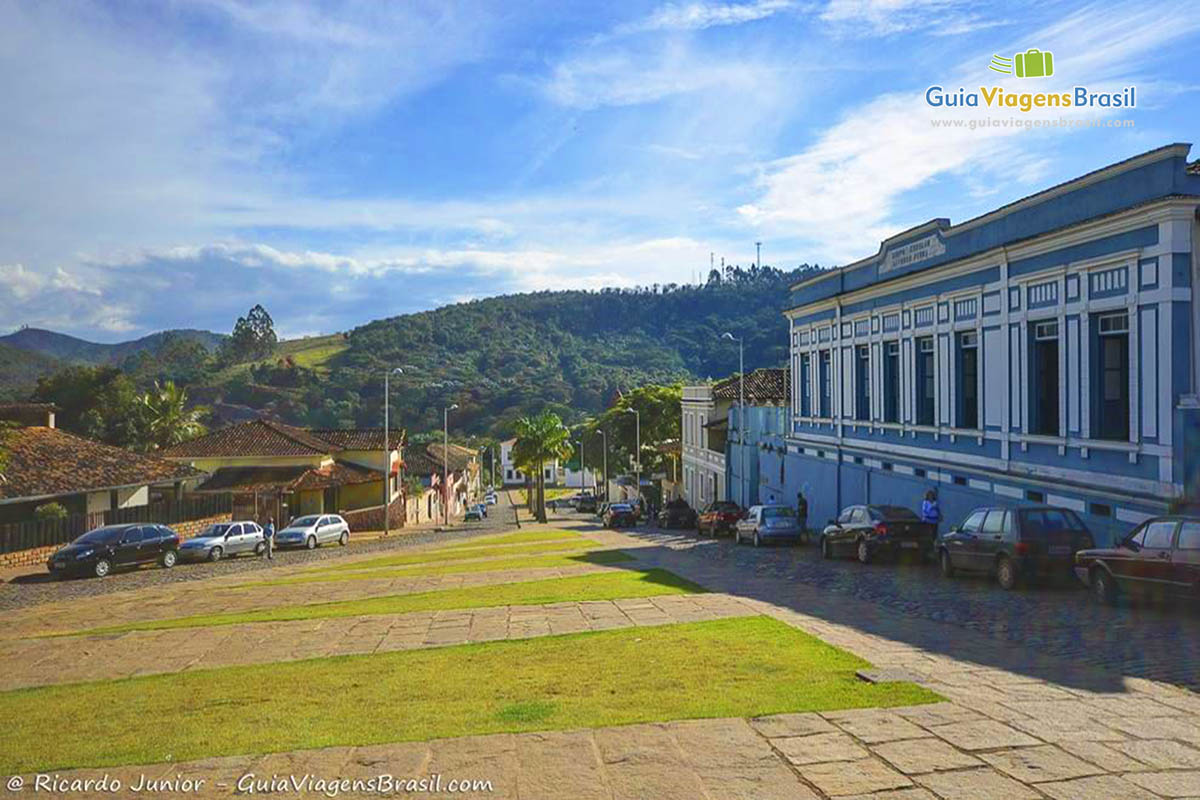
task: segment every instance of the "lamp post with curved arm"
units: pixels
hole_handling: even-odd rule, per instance
[[[454,410],[460,407],[455,403],[443,408],[444,416],[444,437],[443,460],[443,493],[444,497],[443,506],[443,510],[444,524],[448,524],[448,520],[450,499],[450,488],[448,478],[448,414],[450,410]]]
[[[738,427],[739,457],[739,498],[745,502],[743,489],[747,484],[747,477],[745,473],[745,413],[744,390],[744,343],[742,337],[736,337],[730,332],[725,332],[721,338],[737,342],[739,349],[739,423]]]
[[[637,496],[640,500],[641,494],[640,478],[641,472],[641,468],[640,457],[641,453],[640,438],[640,413],[637,409],[629,408],[625,412],[635,414],[636,445],[634,467],[635,465],[635,487]]]
[[[383,422],[384,434],[384,448],[383,452],[384,460],[384,477],[383,481],[384,489],[383,497],[384,501],[384,537],[389,535],[391,491],[391,454],[389,438],[390,428],[389,418],[390,388],[389,379],[392,374],[404,375],[404,370],[398,366],[385,372],[384,401],[384,418]]]

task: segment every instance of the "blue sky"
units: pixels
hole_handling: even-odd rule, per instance
[[[104,3],[0,1],[0,94],[6,106],[0,137],[0,313],[10,327],[28,323],[110,342],[173,326],[225,330],[255,302],[266,304],[284,335],[334,332],[373,319],[488,295],[521,291],[683,282],[707,271],[710,256],[748,265],[762,240],[764,263],[834,265],[872,254],[881,238],[939,215],[960,221],[1071,177],[1200,132],[1196,54],[1200,49],[1200,16],[1178,3],[975,3],[952,0],[755,0],[738,3],[300,3],[209,0]],[[929,85],[1047,90],[1139,88],[1135,110],[1072,111],[1072,118],[1133,120],[1133,127],[1041,130],[934,128],[930,119],[1035,116],[975,109],[931,110],[923,101]],[[987,71],[991,54],[1010,55],[1033,46],[1055,52],[1055,76],[1028,84]]]

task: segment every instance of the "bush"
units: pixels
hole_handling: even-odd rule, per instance
[[[52,502],[36,507],[34,511],[34,517],[38,522],[59,521],[68,518],[68,510],[61,504],[56,502]]]

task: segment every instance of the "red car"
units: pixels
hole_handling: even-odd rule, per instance
[[[1121,593],[1133,595],[1167,595],[1200,600],[1200,516],[1170,516],[1150,519],[1143,523],[1115,547],[1083,550],[1075,554],[1075,572],[1101,603],[1113,604]]]
[[[700,536],[708,535],[713,536],[723,533],[730,535],[734,534],[738,522],[742,517],[744,512],[737,504],[731,501],[716,501],[707,506],[699,516],[697,522],[697,530]]]

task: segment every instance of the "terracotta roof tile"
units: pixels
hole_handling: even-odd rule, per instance
[[[381,472],[345,462],[338,461],[328,467],[316,468],[300,466],[266,467],[226,467],[216,470],[210,478],[196,488],[196,492],[221,492],[228,491],[251,492],[314,490],[383,480]]]
[[[240,456],[294,456],[328,454],[335,449],[331,444],[303,429],[261,418],[256,420],[220,429],[203,436],[163,450],[161,454],[168,458],[194,458]]]
[[[137,453],[79,437],[58,429],[34,426],[0,432],[8,457],[8,464],[4,472],[6,480],[0,483],[0,498],[6,499],[39,497],[95,491],[133,485],[166,483],[202,476],[202,472],[159,457]]]
[[[313,436],[332,445],[337,449],[362,450],[381,450],[385,447],[383,429],[379,428],[353,429],[305,429]],[[405,435],[402,429],[392,429],[388,435],[388,447],[395,448],[401,444]]]
[[[777,404],[786,404],[790,397],[790,380],[788,368],[765,368],[753,371],[745,376],[744,387],[744,394],[748,405],[763,402]],[[715,399],[726,400],[736,403],[739,398],[739,375],[734,375],[712,385],[712,394]]]

